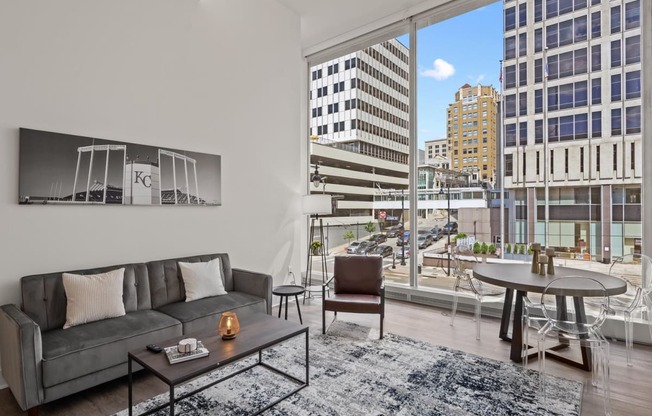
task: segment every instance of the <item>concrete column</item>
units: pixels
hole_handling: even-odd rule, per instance
[[[528,211],[527,215],[528,221],[528,226],[526,238],[526,242],[534,242],[536,237],[535,234],[537,218],[537,209],[536,188],[532,187],[527,188],[527,207]]]
[[[611,236],[612,214],[612,185],[603,185],[601,191],[601,233],[602,237],[601,248],[601,253],[602,259],[598,259],[596,260],[611,261]]]

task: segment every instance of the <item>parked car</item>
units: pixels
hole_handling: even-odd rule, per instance
[[[357,251],[361,243],[361,241],[353,241],[348,247],[346,252],[348,253],[346,254],[356,254]]]
[[[387,236],[383,234],[373,234],[369,239],[369,241],[373,241],[377,243],[378,244],[385,242],[387,240]]]
[[[442,232],[444,234],[457,234],[458,232],[458,226],[457,222],[449,222],[443,227]]]
[[[408,259],[410,256],[410,248],[409,244],[404,245],[406,246],[400,248],[396,250],[396,258],[398,259],[403,258]],[[404,258],[403,256],[404,254]]]
[[[369,254],[379,245],[375,242],[371,241],[365,241],[361,242],[355,254],[364,255]]]
[[[397,225],[391,227],[387,229],[386,236],[389,238],[393,238],[398,237],[402,234],[403,230],[403,226],[401,225]]]
[[[397,238],[396,244],[397,246],[401,246],[405,243],[408,244],[409,240],[410,232],[409,230],[405,231]]]
[[[372,251],[374,252],[369,254],[373,254],[380,255],[383,257],[388,257],[392,255],[393,253],[393,249],[391,246],[387,245],[379,245]]]
[[[422,234],[418,236],[418,246],[420,249],[424,249],[428,247],[433,244],[433,239],[431,235],[429,234]]]
[[[436,228],[431,229],[431,234],[433,238],[433,241],[437,241],[441,239],[443,236],[442,228],[441,230],[439,227],[434,227]]]

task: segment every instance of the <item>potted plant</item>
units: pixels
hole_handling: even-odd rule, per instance
[[[477,241],[476,241],[473,246],[473,253],[476,254],[480,254],[481,250],[481,246],[479,242]]]
[[[520,244],[519,253],[521,255],[525,255],[525,246],[523,243],[521,246]]]
[[[488,247],[488,253],[492,255],[495,255],[497,250],[495,245],[494,244],[490,244]]]
[[[480,250],[481,254],[486,255],[488,250],[488,245],[484,242],[483,242],[480,247]]]
[[[313,241],[310,245],[310,249],[312,254],[315,255],[319,255],[321,254],[322,244],[320,241]]]
[[[509,243],[508,243],[505,248],[506,254],[511,254],[512,248],[511,244]]]

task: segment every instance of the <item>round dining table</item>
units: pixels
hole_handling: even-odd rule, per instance
[[[479,264],[473,267],[473,276],[481,281],[497,286],[504,287],[506,292],[501,321],[499,337],[511,343],[510,359],[515,362],[522,362],[523,337],[521,325],[523,309],[523,297],[530,293],[542,293],[548,284],[557,279],[567,277],[584,277],[594,279],[604,286],[609,296],[625,293],[627,289],[626,282],[621,279],[590,270],[564,267],[554,267],[554,275],[542,275],[531,272],[531,264],[513,264],[496,263],[492,264]],[[561,285],[556,296],[573,296],[577,322],[586,322],[583,297],[600,296],[601,294],[587,288],[571,284],[575,279],[569,281],[569,285]],[[591,372],[591,357],[587,348],[582,347],[582,363],[558,355],[551,351],[545,351],[547,356]],[[514,305],[512,336],[508,335],[512,305]],[[553,349],[564,348],[566,344]],[[516,297],[514,302],[514,292]]]

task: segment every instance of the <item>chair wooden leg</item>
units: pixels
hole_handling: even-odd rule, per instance
[[[384,316],[382,313],[380,316],[380,339],[383,339],[383,328]]]
[[[325,309],[322,305],[322,334],[325,334],[325,329],[326,331],[325,324],[325,320],[326,322],[325,315]]]

